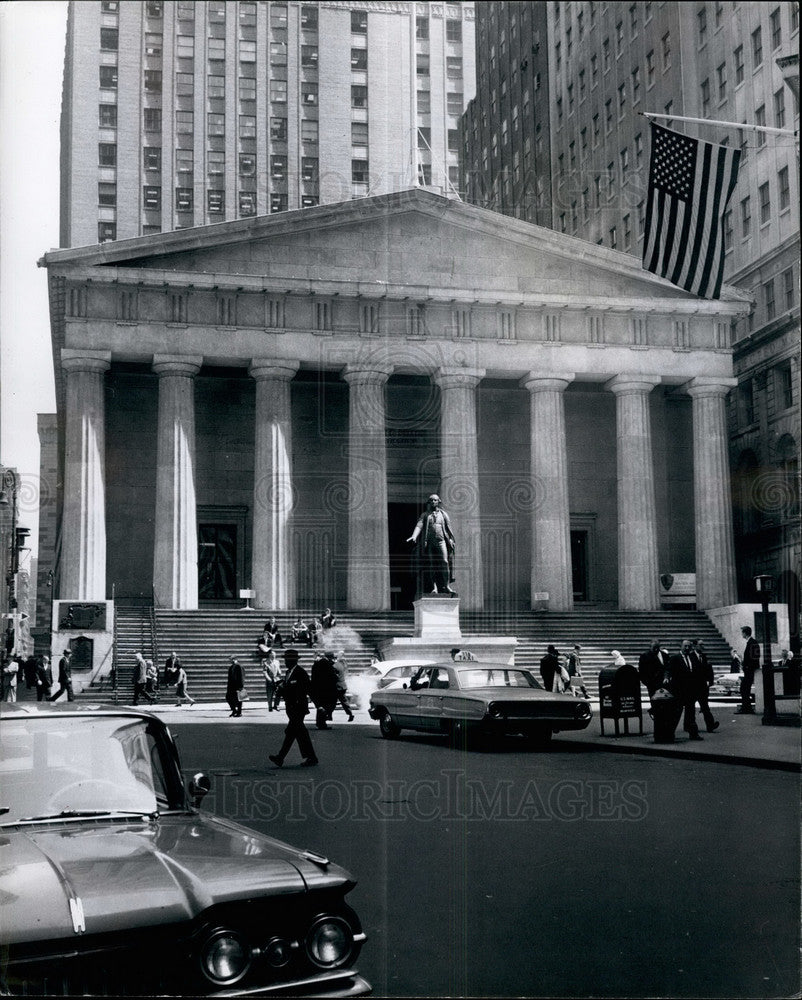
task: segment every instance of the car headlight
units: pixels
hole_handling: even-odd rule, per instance
[[[503,714],[501,707],[497,704],[491,702],[488,707],[488,713],[491,717],[496,718],[501,718]]]
[[[218,929],[211,933],[203,945],[200,954],[201,968],[208,979],[217,985],[230,985],[241,979],[249,969],[251,962],[251,951],[239,933],[225,929]]]
[[[278,937],[274,937],[268,942],[263,951],[264,958],[271,967],[276,968],[281,968],[289,963],[291,956],[292,945],[285,939]]]
[[[311,962],[322,968],[333,968],[344,964],[350,957],[353,945],[353,934],[350,926],[344,918],[333,916],[322,916],[314,922],[306,937],[306,950]]]

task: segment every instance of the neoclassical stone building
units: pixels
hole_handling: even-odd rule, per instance
[[[408,192],[47,254],[64,482],[58,597],[79,600],[154,600],[161,607],[193,608],[206,601],[236,600],[241,588],[254,588],[259,608],[319,607],[323,602],[366,612],[410,606],[414,588],[407,538],[428,493],[440,492],[458,535],[456,582],[463,610],[540,605],[566,611],[577,601],[608,603],[627,609],[657,609],[662,573],[695,573],[699,608],[736,603],[725,400],[733,384],[730,327],[750,302],[731,287],[720,301],[700,301],[643,270],[627,255],[416,189]]]

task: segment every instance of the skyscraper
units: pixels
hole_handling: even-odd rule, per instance
[[[70,3],[62,113],[61,246],[77,246],[391,192],[421,184],[446,192],[458,185],[459,119],[474,91],[473,3],[434,5],[373,2],[364,6],[340,3],[151,0],[141,3]]]

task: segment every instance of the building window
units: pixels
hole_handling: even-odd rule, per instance
[[[462,23],[460,20],[452,19],[446,19],[446,37],[447,41],[457,43],[462,42]]]
[[[786,311],[791,310],[794,306],[796,297],[794,279],[793,269],[790,268],[783,272],[783,283],[785,306]]]
[[[225,205],[225,196],[223,190],[207,190],[207,210],[209,214],[223,214]]]
[[[760,224],[763,225],[769,223],[771,216],[771,207],[769,183],[765,182],[764,184],[760,185],[758,189],[759,195],[760,217]]]
[[[670,32],[666,32],[662,37],[661,41],[662,49],[662,69],[665,73],[671,66],[671,43]]]
[[[103,50],[111,50],[116,51],[118,48],[118,31],[116,28],[100,27],[100,48]]]
[[[162,124],[162,113],[160,108],[145,108],[143,112],[144,130],[146,133],[161,132]],[[189,113],[191,119],[192,113]]]
[[[195,40],[193,35],[183,35],[179,34],[176,39],[176,54],[179,59],[190,59],[194,58],[194,44]]]
[[[210,176],[221,175],[225,173],[225,156],[224,152],[217,150],[209,150],[207,153],[207,171]]]
[[[367,107],[368,98],[367,87],[360,85],[351,85],[351,106],[354,108],[359,108],[363,109]]]
[[[241,63],[256,63],[256,42],[253,40],[240,39],[239,44],[239,58]]]
[[[207,40],[207,56],[210,61],[225,61],[225,39],[213,37]]]
[[[596,53],[592,53],[590,61],[591,69],[591,89],[595,88],[598,83],[598,58]]]
[[[741,383],[738,387],[738,392],[740,407],[741,418],[744,425],[751,425],[755,419],[754,392],[752,379],[749,379]]]
[[[217,24],[224,24],[226,17],[226,5],[225,0],[211,0],[208,4],[208,19],[210,23]]]
[[[766,110],[765,105],[762,105],[756,109],[755,116],[755,124],[759,126],[766,126]],[[756,133],[756,144],[759,148],[765,146],[766,142],[766,133],[761,131]]]
[[[612,128],[613,121],[612,104],[612,99],[608,98],[605,102],[605,130],[608,135]]]
[[[619,20],[616,24],[616,55],[620,55],[622,51],[624,42],[624,36],[623,21]]]
[[[631,74],[632,96],[633,104],[638,102],[640,98],[639,90],[640,86],[640,71],[639,67],[634,67]]]
[[[770,25],[772,50],[779,48],[782,42],[781,19],[780,9],[779,7],[770,13]]]
[[[735,75],[735,82],[736,86],[743,82],[745,73],[744,64],[744,52],[743,45],[739,45],[734,49]]]
[[[367,34],[367,11],[363,10],[351,10],[351,32],[357,34]]]
[[[784,409],[790,409],[793,405],[793,387],[792,370],[790,364],[787,364],[778,368],[776,372],[777,376],[777,395],[780,406]]]
[[[273,103],[287,103],[287,91],[288,85],[286,80],[270,79],[270,101]]]
[[[192,96],[194,93],[194,78],[192,73],[186,72],[178,72],[176,75],[176,94],[179,96]]]
[[[603,40],[602,53],[602,63],[604,74],[609,71],[611,63],[611,54],[609,37]]]
[[[256,117],[251,115],[239,115],[239,135],[240,139],[249,139],[256,138]]]
[[[225,98],[225,76],[213,74],[207,76],[207,95],[210,99]]]
[[[316,106],[318,103],[318,84],[313,82],[302,82],[301,87],[301,101],[306,106]]]
[[[310,5],[303,5],[301,8],[301,26],[303,30],[318,31],[318,7]]]
[[[790,193],[789,170],[787,165],[778,171],[778,186],[779,206],[781,211],[790,207]]]
[[[701,106],[703,114],[708,114],[710,107],[710,86],[709,79],[705,78],[701,84]]]
[[[318,65],[318,46],[316,45],[307,44],[301,46],[301,64],[303,68],[316,68]]]
[[[282,212],[287,210],[287,194],[274,192],[270,194],[270,213]]]
[[[189,111],[176,111],[176,133],[181,134],[192,134],[194,130],[194,119],[193,112]]]
[[[112,222],[98,222],[98,243],[104,243],[110,241],[114,241],[116,238],[116,223]]]
[[[99,104],[99,125],[103,128],[116,128],[117,124],[117,106],[108,104]]]
[[[116,183],[106,182],[98,182],[98,205],[104,207],[116,207],[117,201],[117,192]]]
[[[766,313],[767,322],[773,320],[776,315],[776,303],[775,296],[774,279],[771,278],[763,284],[764,302]]]
[[[240,152],[238,158],[238,172],[240,176],[255,176],[256,170],[256,156],[252,153],[246,153]]]
[[[157,171],[161,169],[161,147],[145,147],[143,150],[143,166],[146,171]]]
[[[634,140],[635,156],[635,164],[639,169],[642,165],[643,159],[643,142],[642,133],[637,133]]]
[[[145,5],[147,18],[161,18],[163,13],[163,4],[162,0],[147,0]]]
[[[727,80],[726,75],[726,63],[722,63],[717,68],[717,77],[718,97],[719,101],[724,101],[726,98]]]
[[[194,0],[178,0],[177,7],[177,15],[179,20],[194,20],[195,12],[194,8],[195,6]]]
[[[609,244],[611,249],[617,249],[617,228],[618,227],[614,226],[609,229]]]
[[[631,246],[631,217],[629,213],[623,215],[623,249],[626,251],[630,250]]]
[[[209,137],[221,137],[225,135],[225,115],[217,113],[207,113],[207,133]]]
[[[270,44],[270,65],[277,66],[287,65],[287,43],[283,41],[272,41]]]
[[[746,197],[740,201],[741,214],[742,236],[745,239],[751,235],[751,200],[749,196]]]
[[[256,3],[251,0],[242,0],[239,5],[239,19],[240,25],[248,27],[256,25]]]
[[[310,182],[315,182],[318,180],[319,162],[317,157],[301,157],[301,176],[303,181]]]
[[[143,208],[147,210],[156,211],[160,210],[161,206],[161,188],[157,186],[143,186]]]
[[[778,128],[784,128],[786,120],[785,107],[784,89],[780,88],[774,95],[774,108],[775,126]]]
[[[698,40],[698,46],[701,47],[705,45],[707,40],[707,12],[704,7],[698,11],[697,16]]]
[[[368,183],[368,160],[364,159],[352,159],[351,163],[352,175],[352,183]]]
[[[145,56],[160,58],[162,54],[163,36],[161,33],[145,33]]]
[[[117,146],[113,143],[98,143],[98,162],[100,166],[107,166],[114,167],[117,163]]]
[[[192,174],[194,169],[194,154],[192,149],[176,149],[176,173],[187,173]]]
[[[351,48],[351,67],[353,71],[366,71],[368,67],[368,54],[366,48]]]
[[[249,77],[239,77],[239,96],[241,102],[256,101],[256,79]]]
[[[286,141],[287,137],[287,119],[283,117],[270,117],[270,138],[274,141]]]
[[[460,116],[463,111],[463,96],[462,92],[449,92],[447,95],[447,114],[454,116]]]
[[[416,58],[416,73],[418,76],[429,75],[430,69],[430,61],[428,53],[417,53]]]
[[[317,145],[319,137],[319,125],[316,120],[306,119],[302,119],[301,124],[301,139],[303,143],[312,144]]]
[[[429,20],[427,16],[416,16],[416,39],[422,41],[429,40]]]
[[[176,209],[179,211],[192,211],[193,205],[193,189],[190,187],[178,187],[175,191],[175,197]]]
[[[118,83],[118,71],[116,66],[105,66],[101,65],[99,68],[99,84],[102,89],[117,89]]]
[[[753,68],[757,68],[762,64],[763,58],[762,35],[762,30],[760,26],[751,34],[752,44]]]
[[[286,178],[287,164],[287,157],[283,155],[270,155],[270,167],[271,177],[277,180],[283,180]]]
[[[446,61],[446,71],[448,79],[453,79],[462,78],[463,72],[463,61],[461,56],[447,56]]]

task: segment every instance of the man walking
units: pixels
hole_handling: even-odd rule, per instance
[[[66,691],[69,702],[75,701],[74,696],[71,677],[71,662],[72,652],[70,648],[65,648],[59,662],[58,673],[58,679],[59,688],[57,692],[48,698],[48,701],[55,701]]]
[[[287,672],[282,684],[282,690],[288,722],[282,746],[277,755],[269,754],[269,760],[280,768],[295,741],[303,758],[301,766],[314,766],[319,763],[314,751],[304,720],[309,711],[308,702],[310,687],[309,677],[299,663],[299,655],[297,650],[290,648],[285,651],[284,658]]]
[[[755,710],[751,702],[751,689],[754,682],[755,673],[760,667],[760,645],[752,635],[752,628],[744,625],[741,629],[742,636],[745,640],[745,646],[742,658],[743,676],[740,683],[741,705],[735,710],[736,714],[754,714]]]
[[[157,699],[149,693],[147,689],[148,673],[148,666],[146,661],[141,652],[136,652],[135,657],[136,661],[132,676],[134,690],[133,701],[134,706],[138,706],[140,696],[144,697],[149,703],[154,703]]]
[[[695,699],[699,706],[706,724],[707,732],[711,733],[717,730],[720,724],[714,718],[709,706],[709,690],[714,682],[714,671],[707,655],[703,641],[697,638],[693,640],[692,657],[695,661],[693,677]]]
[[[540,672],[544,687],[548,691],[554,690],[555,676],[559,675],[559,656],[558,651],[554,645],[548,645],[546,655],[540,659]]]
[[[692,652],[692,642],[686,638],[682,643],[680,652],[672,656],[670,662],[670,668],[672,691],[680,700],[684,708],[684,716],[683,727],[691,741],[702,741],[703,737],[699,733],[695,715],[696,694],[701,676],[701,667]]]
[[[641,654],[639,660],[638,672],[641,683],[645,686],[650,697],[661,687],[669,664],[668,656],[658,640],[654,640],[648,649]]]

